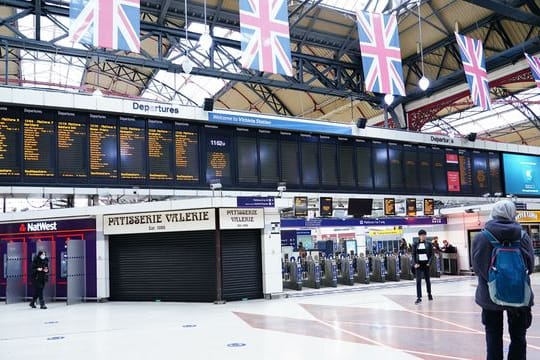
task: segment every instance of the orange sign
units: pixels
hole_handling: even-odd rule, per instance
[[[529,210],[527,211],[517,211],[517,213],[516,220],[520,223],[540,223],[540,210]]]

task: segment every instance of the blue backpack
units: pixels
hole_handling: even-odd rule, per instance
[[[493,234],[484,228],[483,232],[491,243],[493,248],[488,276],[488,284],[489,294],[492,302],[501,306],[514,307],[520,307],[529,306],[531,295],[530,281],[520,248],[521,242],[521,238],[517,240],[501,242],[497,240]]]

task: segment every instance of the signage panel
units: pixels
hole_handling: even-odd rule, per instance
[[[264,209],[258,208],[220,208],[220,216],[219,220],[220,224],[220,229],[259,229],[264,228]]]
[[[241,196],[237,197],[237,207],[242,208],[248,208],[273,207],[275,206],[275,201],[274,197],[244,197]]]

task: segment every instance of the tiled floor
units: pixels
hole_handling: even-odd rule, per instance
[[[50,304],[48,310],[30,309],[27,304],[0,305],[0,360],[25,360],[36,357],[53,360],[126,359],[221,359],[339,359],[344,357],[359,359],[485,359],[483,327],[480,323],[479,310],[473,300],[475,281],[468,278],[457,281],[435,280],[433,286],[434,301],[414,306],[414,282],[389,283],[355,291],[344,288],[342,293],[229,303],[224,305],[172,303],[92,303],[69,306],[61,303]],[[540,359],[540,324],[534,320],[528,333],[529,359]],[[540,297],[540,274],[532,276],[536,292]],[[540,313],[533,308],[535,315]]]

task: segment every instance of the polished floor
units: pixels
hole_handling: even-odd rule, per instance
[[[175,303],[90,303],[68,306],[61,303],[51,303],[48,310],[30,309],[27,304],[0,305],[0,360],[24,360],[38,358],[56,360],[157,359],[339,359],[344,357],[367,359],[485,359],[483,327],[480,322],[480,310],[474,303],[475,280],[468,278],[443,278],[434,280],[433,289],[434,299],[414,306],[415,290],[413,281],[372,285],[355,289],[339,287],[340,293],[318,294],[311,292],[286,292],[291,295],[303,295],[279,299],[233,302],[222,305]],[[540,324],[534,319],[528,334],[528,359],[540,359]],[[540,296],[540,273],[533,276],[534,291]],[[540,312],[533,308],[535,318]]]

